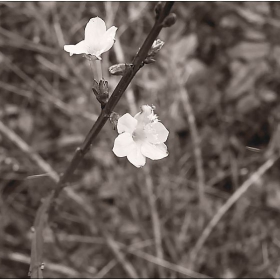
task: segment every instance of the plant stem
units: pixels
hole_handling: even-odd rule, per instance
[[[255,172],[251,174],[249,178],[245,181],[243,183],[228,199],[218,210],[207,225],[198,239],[191,252],[190,253],[190,266],[192,266],[197,258],[198,253],[201,249],[205,243],[211,233],[225,214],[240,198],[254,183],[259,183],[260,179],[276,162],[279,158],[279,153],[271,155],[266,162],[261,165]]]
[[[74,172],[83,158],[90,148],[93,141],[99,133],[105,124],[114,108],[117,104],[124,92],[127,88],[133,78],[143,65],[143,61],[145,60],[150,49],[154,41],[157,37],[163,27],[163,21],[169,14],[174,2],[166,2],[149,34],[141,47],[139,51],[136,55],[132,63],[133,65],[130,70],[126,72],[113,92],[108,102],[105,107],[101,112],[98,118],[89,132],[84,141],[81,147],[76,149],[76,151],[71,161],[64,174],[61,176],[56,188],[51,193],[46,201],[50,204],[46,206],[44,201],[37,211],[35,221],[39,218],[43,219],[45,215],[49,212],[49,220],[53,214],[55,210],[54,203],[59,194],[70,180]],[[35,267],[31,267],[31,271],[38,268]],[[36,223],[34,227],[36,231],[37,229]],[[33,250],[37,250],[32,248],[32,253],[34,253]],[[102,78],[102,71],[101,76]]]
[[[157,37],[162,28],[162,23],[165,18],[169,14],[174,2],[167,2],[164,7],[158,19],[155,23],[152,29],[139,51],[136,55],[132,63],[134,67],[123,76],[119,83],[116,87],[111,96],[108,102],[91,129],[85,139],[81,147],[77,149],[72,160],[69,165],[65,172],[61,178],[56,189],[54,193],[54,198],[56,198],[64,187],[66,183],[70,180],[75,170],[84,156],[88,151],[93,141],[99,133],[105,124],[114,108],[117,104],[121,97],[135,75],[140,69],[154,41]]]

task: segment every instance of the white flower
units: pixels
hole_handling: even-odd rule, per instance
[[[92,55],[101,60],[100,55],[105,52],[109,50],[113,45],[115,40],[115,36],[117,29],[114,25],[106,31],[106,26],[104,21],[100,17],[96,17],[90,19],[86,26],[85,31],[85,39],[75,45],[65,45],[64,50],[70,53],[70,56],[74,54],[85,54]]]
[[[168,156],[167,148],[164,143],[167,139],[169,132],[161,122],[159,122],[157,116],[153,113],[153,108],[148,105],[144,105],[141,112],[132,117],[128,112],[118,119],[117,129],[119,134],[114,143],[113,151],[117,157],[126,157],[131,163],[137,167],[145,166],[146,161],[146,157],[155,160],[161,159]]]

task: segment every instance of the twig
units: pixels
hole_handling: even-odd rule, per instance
[[[13,131],[7,127],[4,123],[0,121],[0,132],[12,142],[23,152],[40,168],[56,183],[59,181],[59,176],[45,160],[32,150],[32,148],[21,138]],[[71,189],[65,189],[65,191],[68,197],[74,201],[79,205],[84,207],[85,208],[90,212],[91,210],[84,202],[83,198],[82,198]]]
[[[59,234],[57,236],[61,243],[62,242],[67,242],[65,243],[75,242],[89,244],[103,244],[105,243],[104,238],[100,237],[96,237],[79,235],[78,235]],[[53,238],[50,238],[50,239],[45,242],[54,242]]]
[[[118,262],[114,259],[112,260],[105,265],[99,272],[94,275],[94,278],[98,279],[102,279],[117,263]]]
[[[132,62],[133,66],[122,78],[112,94],[108,102],[90,131],[86,137],[84,142],[81,147],[77,149],[75,154],[71,162],[63,175],[60,180],[54,194],[54,198],[56,198],[69,180],[80,162],[84,156],[88,151],[93,141],[99,133],[107,121],[110,115],[114,108],[117,104],[121,97],[133,78],[143,65],[142,64],[148,53],[154,41],[157,37],[162,28],[162,24],[164,20],[169,13],[174,3],[172,2],[167,2],[162,11],[159,17],[145,41],[136,56]]]
[[[153,230],[155,241],[156,255],[159,259],[163,259],[162,239],[160,226],[160,222],[155,201],[154,190],[152,179],[150,174],[150,170],[149,165],[142,169],[145,174],[146,186],[148,195],[148,199],[150,206],[151,213],[153,226]],[[134,115],[137,113],[137,109],[136,102],[133,91],[129,86],[126,92],[126,96],[130,110],[130,113]],[[123,63],[125,60],[123,49],[118,39],[114,45],[114,49],[117,59],[118,63]],[[165,278],[163,269],[159,269],[160,278]]]
[[[160,259],[156,257],[146,253],[139,250],[132,249],[128,249],[123,243],[122,247],[128,252],[136,256],[146,260],[150,262],[163,267],[184,275],[191,278],[210,278],[209,276],[202,274],[196,272],[181,266],[174,264],[162,259]]]
[[[66,266],[54,263],[47,263],[46,266],[50,271],[56,272],[69,277],[72,278],[77,278],[79,277],[79,273],[75,270]],[[20,253],[7,253],[9,254],[0,253],[0,258],[2,259],[6,259],[17,262],[28,264],[30,263],[30,257]]]
[[[177,243],[178,249],[179,250],[181,251],[184,247],[184,242],[186,238],[187,232],[191,223],[191,217],[190,213],[185,213],[185,215],[183,223],[177,239]]]
[[[126,97],[130,110],[130,111],[134,116],[137,112],[137,107],[135,98],[133,90],[132,90],[130,85],[129,85],[126,91]],[[125,59],[124,52],[119,40],[118,39],[115,43],[113,48],[117,59],[118,63],[124,63]],[[111,2],[107,2],[105,3],[109,3]],[[107,8],[107,5],[106,6]]]
[[[182,104],[186,112],[188,119],[192,141],[194,148],[194,153],[196,169],[196,172],[198,180],[198,191],[200,208],[202,212],[202,213],[206,214],[207,212],[207,208],[205,196],[205,176],[203,167],[203,163],[201,150],[200,145],[200,139],[197,128],[195,118],[192,107],[190,102],[188,93],[186,89],[184,87],[184,83],[183,79],[179,79],[180,81],[180,86],[179,91],[182,102]],[[186,74],[189,76],[189,73]]]
[[[154,188],[152,180],[150,173],[150,169],[148,165],[147,167],[143,168],[143,170],[145,174],[145,178],[148,197],[148,200],[150,205],[151,217],[152,215],[153,230],[155,242],[156,251],[156,255],[158,259],[163,259],[162,239],[161,230],[161,226],[159,217],[156,205],[154,192]],[[164,276],[164,271],[161,269],[159,269],[160,278],[166,278],[166,276]]]
[[[121,263],[123,267],[128,274],[130,278],[136,279],[140,277],[137,274],[137,273],[133,267],[126,259],[124,255],[119,248],[119,246],[109,234],[104,234],[104,235],[106,239],[107,243],[113,252],[117,259],[119,263]]]
[[[96,226],[100,230],[104,238],[107,245],[115,256],[117,260],[122,266],[130,278],[134,278],[135,279],[139,278],[137,273],[132,264],[128,261],[123,253],[120,249],[120,245],[118,244],[107,230],[105,225],[99,220],[97,216],[95,218],[95,222],[97,225],[93,227],[93,224],[89,224],[89,230],[93,233],[95,230]],[[94,216],[90,215],[93,220]],[[98,209],[98,204],[97,207]]]
[[[87,112],[77,112],[77,110],[67,105],[62,101],[54,96],[49,94],[47,90],[44,89],[44,87],[35,82],[25,73],[19,68],[15,65],[13,65],[11,61],[6,58],[5,59],[7,63],[5,64],[17,75],[30,86],[33,90],[38,92],[41,96],[42,97],[33,97],[41,102],[45,100],[53,104],[63,112],[68,114],[69,115],[79,115],[83,117],[92,121],[96,121],[97,117],[97,115]],[[29,91],[24,90],[20,89],[20,90],[10,85],[0,82],[0,87],[4,88],[5,90],[10,91],[30,98],[34,96],[31,96]],[[44,84],[44,79],[43,82]]]
[[[192,263],[194,262],[196,258],[198,253],[215,227],[224,215],[234,204],[249,188],[254,183],[258,182],[262,175],[273,166],[275,162],[279,159],[279,155],[275,155],[270,158],[262,165],[258,168],[258,170],[251,175],[232,195],[217,212],[208,224],[202,233],[191,252],[190,257],[191,261],[192,259]]]
[[[66,185],[71,179],[74,172],[83,158],[90,148],[94,139],[95,139],[107,121],[114,108],[117,104],[126,89],[136,74],[141,68],[154,41],[163,27],[163,23],[165,19],[169,14],[174,2],[167,2],[162,9],[156,20],[154,25],[139,51],[136,55],[132,63],[133,65],[130,70],[126,72],[116,87],[104,109],[101,112],[97,120],[86,137],[81,147],[76,149],[76,151],[69,165],[65,172],[61,177],[57,185],[55,190],[50,194],[50,201],[52,202],[46,211],[47,213],[51,209],[49,216],[51,216],[54,212],[54,202]],[[44,206],[42,203],[41,207],[44,208]],[[39,209],[37,213],[40,213],[40,209]]]
[[[151,213],[153,226],[153,230],[155,241],[156,251],[156,255],[159,259],[163,259],[162,239],[160,222],[156,205],[155,201],[154,190],[152,179],[150,174],[150,170],[149,165],[142,169],[145,174],[146,186],[148,195],[148,199],[150,206]],[[130,113],[134,115],[137,113],[137,109],[136,102],[133,91],[129,86],[126,92],[126,96],[130,110]],[[114,49],[117,59],[118,63],[123,63],[125,60],[123,49],[118,39],[114,45]],[[159,269],[160,278],[165,278],[163,269]],[[109,11],[108,5],[106,7]]]
[[[4,135],[12,142],[18,146],[25,154],[27,154],[29,158],[30,158],[44,171],[56,182],[60,181],[59,180],[59,176],[46,161],[43,160],[37,153],[33,152],[31,148],[25,143],[23,139],[22,139],[15,133],[11,130],[1,121],[0,122],[0,132]]]
[[[130,85],[129,85],[126,91],[126,97],[130,110],[131,114],[135,115],[137,112],[137,107],[135,98],[134,93]],[[114,49],[117,59],[118,63],[122,63],[125,61],[123,49],[118,39],[114,45]]]
[[[40,207],[38,214],[36,215],[36,219],[35,219],[33,231],[34,231],[34,236],[32,240],[31,254],[30,269],[29,271],[31,278],[43,278],[43,274],[42,270],[45,269],[41,266],[43,266],[43,232],[46,220],[47,220],[45,213],[50,204],[50,197],[47,197],[43,204],[44,207]]]
[[[0,35],[6,37],[5,40],[2,41],[6,42],[4,44],[9,46],[10,45],[17,48],[21,48],[34,51],[40,52],[48,54],[57,54],[58,52],[57,50],[37,43],[32,42],[32,41],[22,37],[16,33],[0,27]],[[8,41],[7,43],[7,39],[12,41]]]

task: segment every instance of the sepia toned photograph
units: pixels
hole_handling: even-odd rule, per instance
[[[15,279],[23,278],[68,279],[196,279],[219,278],[223,279],[280,278],[280,13],[280,2],[211,2],[156,2],[130,1],[126,2],[46,1],[0,1],[0,278]]]

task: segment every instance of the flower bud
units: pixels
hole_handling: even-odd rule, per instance
[[[173,25],[174,23],[175,25],[176,19],[176,15],[173,13],[172,13],[168,15],[163,22],[163,27],[169,27]]]
[[[113,127],[113,130],[116,130],[117,126],[118,120],[120,117],[120,115],[118,113],[114,112],[113,111],[110,115],[109,119]]]
[[[109,90],[108,81],[106,81],[102,79],[101,81],[100,79],[99,86],[99,96],[98,94],[97,99],[101,104],[101,108],[103,109],[107,103],[109,98]]]
[[[158,2],[155,7],[156,20],[157,19],[158,19],[159,16],[162,10],[163,6],[162,2]]]
[[[100,79],[99,85],[96,80],[94,80],[92,89],[96,97],[96,99],[100,102],[101,106],[102,110],[103,109],[108,101],[109,97],[109,89],[108,82],[102,79],[101,81]]]
[[[120,63],[122,64],[118,64],[110,66],[109,69],[110,74],[115,75],[119,75],[123,76],[130,67],[131,69],[132,64],[128,64]]]
[[[108,81],[102,79],[101,81],[100,79],[99,85],[99,89],[100,95],[104,95],[109,96],[109,90]]]
[[[93,83],[92,89],[95,95],[95,96],[99,95],[99,87],[98,83],[94,78]]]
[[[154,41],[152,46],[148,53],[148,56],[155,56],[161,49],[165,43],[162,40],[158,39]]]

